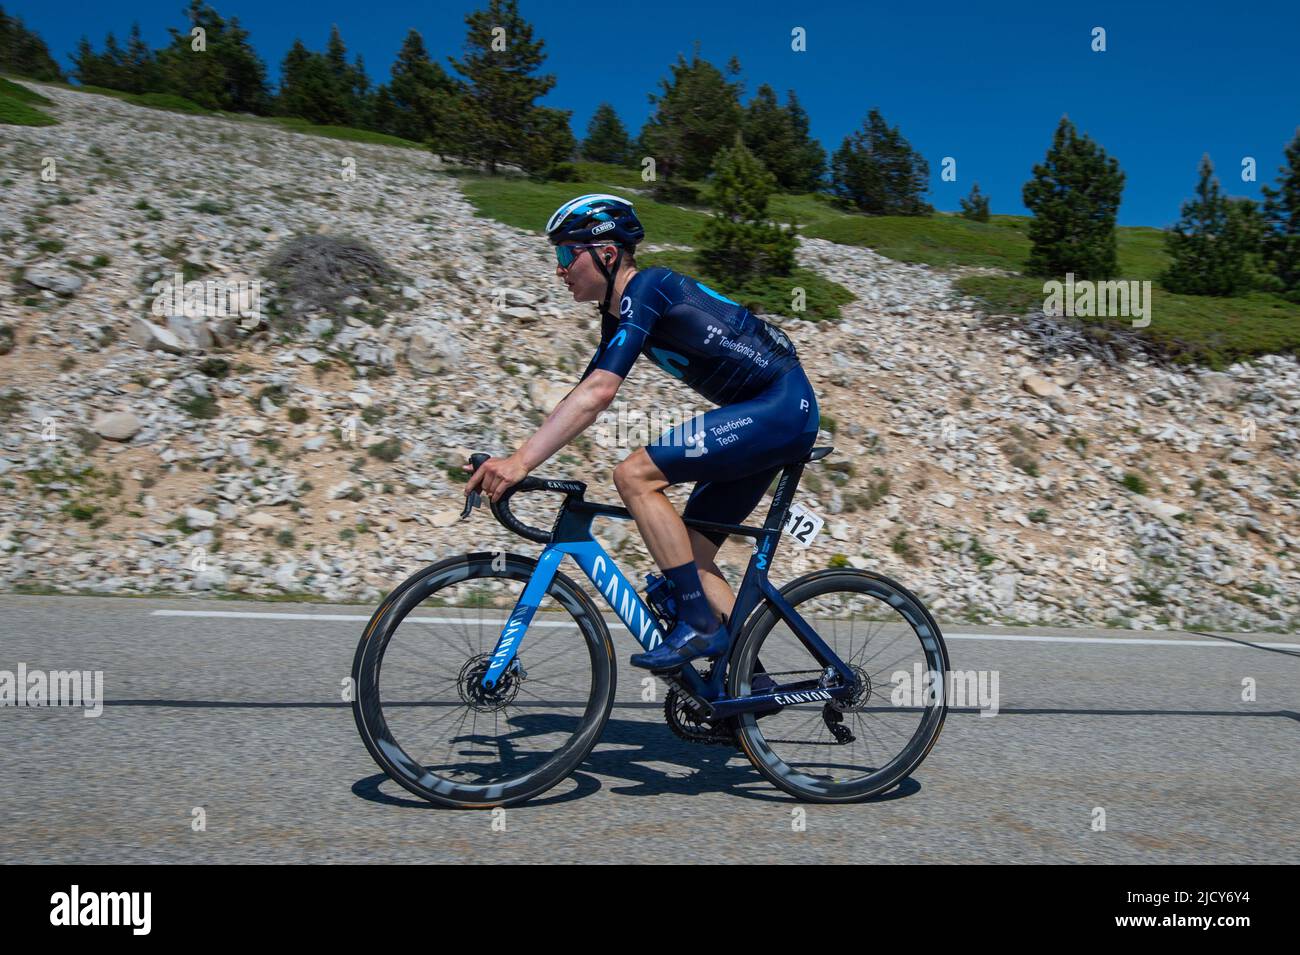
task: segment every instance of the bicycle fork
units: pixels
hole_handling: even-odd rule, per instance
[[[554,543],[543,551],[529,581],[504,626],[492,653],[491,662],[481,681],[484,690],[491,690],[517,655],[528,626],[550,586],[560,563],[566,554],[572,556],[610,607],[646,651],[659,645],[664,640],[656,618],[598,542],[588,538]]]
[[[481,681],[482,688],[489,692],[495,687],[501,676],[515,659],[523,637],[543,598],[550,586],[563,554],[548,547],[540,556],[535,569],[505,624],[493,650],[490,664]]]

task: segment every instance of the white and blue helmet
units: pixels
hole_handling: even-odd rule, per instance
[[[605,194],[587,194],[570,200],[561,205],[547,222],[546,233],[552,244],[557,245],[566,242],[609,242],[632,250],[644,239],[645,231],[636,215],[631,202],[616,196]]]

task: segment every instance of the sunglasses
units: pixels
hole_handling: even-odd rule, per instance
[[[566,270],[570,268],[583,250],[602,247],[609,243],[591,243],[587,244],[559,245],[555,246],[556,258],[560,267]]]

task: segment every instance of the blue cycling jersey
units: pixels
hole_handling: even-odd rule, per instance
[[[793,343],[782,331],[754,315],[748,309],[690,278],[666,268],[656,267],[638,271],[626,285],[617,317],[605,313],[602,317],[602,335],[599,347],[582,378],[601,368],[625,378],[639,354],[645,354],[652,362],[714,404],[724,405],[752,399],[800,363]]]

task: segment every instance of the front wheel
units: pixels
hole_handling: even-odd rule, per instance
[[[569,775],[594,747],[610,714],[617,672],[609,631],[594,604],[572,580],[558,572],[521,640],[517,656],[490,692],[480,686],[498,637],[537,564],[534,559],[510,554],[476,553],[445,560],[422,570],[395,590],[375,612],[359,644],[354,661],[354,717],[365,745],[379,766],[404,788],[435,803],[462,808],[486,808],[518,803],[542,793]]]
[[[783,588],[781,594],[854,674],[853,690],[844,700],[791,703],[758,719],[751,712],[734,718],[738,742],[757,770],[776,786],[804,801],[845,803],[863,800],[892,788],[914,771],[936,742],[946,715],[948,656],[939,628],[919,600],[904,587],[880,575],[864,571],[828,570],[802,577]],[[824,667],[772,608],[765,605],[748,621],[732,653],[728,677],[730,696],[748,696],[760,652],[763,669],[778,685],[828,678]]]

